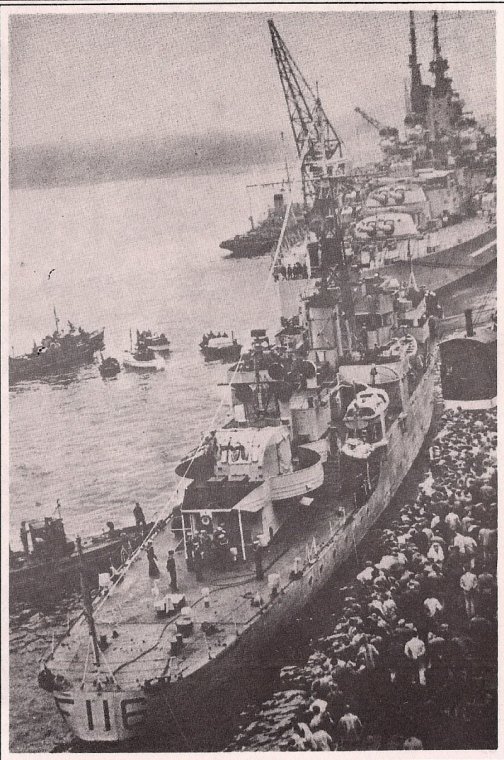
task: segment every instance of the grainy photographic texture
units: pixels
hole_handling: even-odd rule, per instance
[[[329,6],[323,11],[239,8],[74,7],[4,8],[4,153],[9,169],[4,229],[8,229],[8,323],[4,323],[4,399],[10,422],[4,473],[11,490],[2,525],[9,526],[9,636],[10,752],[160,752],[276,750],[477,750],[497,747],[496,12],[440,4],[436,7]]]

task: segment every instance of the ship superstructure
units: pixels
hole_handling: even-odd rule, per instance
[[[398,128],[384,125],[359,107],[355,109],[371,126],[378,130],[383,157],[383,167],[389,172],[391,166],[417,168],[427,165],[438,169],[460,167],[468,167],[484,178],[486,172],[495,174],[496,148],[495,138],[477,121],[472,112],[465,110],[465,103],[453,86],[452,80],[448,75],[449,65],[448,60],[442,53],[439,25],[439,15],[436,10],[432,14],[432,58],[429,65],[432,83],[428,84],[423,81],[417,49],[417,37],[414,11],[409,11],[409,24],[410,53],[409,57],[410,83],[406,91],[406,113],[404,121],[405,137],[401,139]]]
[[[340,216],[340,232],[343,236],[345,254],[355,265],[384,274],[403,283],[408,281],[413,261],[418,283],[436,291],[496,261],[496,186],[493,176],[495,169],[490,159],[494,153],[491,137],[482,130],[476,148],[463,141],[467,117],[446,73],[448,64],[441,54],[437,14],[433,13],[433,86],[423,84],[417,54],[415,20],[410,12],[410,53],[411,84],[406,121],[408,127],[406,141],[399,140],[397,129],[384,125],[361,109],[356,109],[380,134],[385,161],[374,167],[358,168],[342,152],[342,140],[336,135],[320,101],[302,75],[272,22],[270,26],[276,59],[301,166],[303,186],[311,182],[314,189],[308,198],[306,217],[308,231],[304,241],[282,251],[276,261],[279,280],[300,280],[307,277],[300,272],[314,259],[313,235],[320,223],[317,205],[331,193],[331,180],[337,177],[339,181],[334,199]],[[283,297],[304,290],[306,282],[281,287]],[[330,148],[321,150],[326,135],[331,135]],[[311,158],[308,163],[304,156],[305,149]]]

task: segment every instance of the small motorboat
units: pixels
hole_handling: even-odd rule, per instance
[[[158,355],[151,349],[143,345],[139,345],[134,352],[127,352],[123,360],[124,368],[129,371],[160,371],[165,369],[165,363],[162,357]]]
[[[105,358],[101,354],[101,362],[99,365],[99,372],[103,378],[110,378],[114,377],[121,371],[121,367],[119,361],[113,357],[109,357]]]
[[[240,358],[242,346],[234,337],[232,332],[230,338],[227,333],[214,333],[211,331],[204,335],[199,345],[204,356],[207,361],[211,361],[220,360],[226,362],[235,362]]]
[[[150,371],[159,371],[165,369],[165,363],[163,358],[147,345],[141,333],[137,332],[137,343],[135,349],[133,349],[132,334],[130,329],[130,351],[126,351],[123,361],[124,368],[129,371],[137,371],[141,372]]]
[[[141,342],[149,348],[161,355],[170,353],[171,349],[171,345],[165,334],[166,333],[153,333],[149,330],[140,332],[137,329],[137,343]]]

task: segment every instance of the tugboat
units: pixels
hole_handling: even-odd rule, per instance
[[[38,346],[34,341],[33,349],[30,354],[14,357],[9,357],[9,384],[12,385],[20,381],[35,380],[45,377],[59,375],[67,371],[92,363],[95,353],[104,349],[104,328],[100,331],[87,332],[80,327],[76,329],[72,323],[68,322],[69,329],[66,333],[59,330],[59,320],[54,309],[56,328],[53,334],[45,337]]]
[[[50,602],[72,589],[78,588],[80,579],[79,562],[75,542],[67,539],[58,501],[57,509],[59,516],[46,517],[42,520],[22,521],[20,534],[23,551],[10,551],[9,574],[10,599],[12,603],[29,602]],[[87,537],[81,541],[86,563],[86,578],[90,588],[98,588],[100,573],[109,573],[111,567],[118,569],[143,540],[143,531],[136,525],[118,529],[110,521],[102,534]],[[143,528],[146,533],[152,524]]]
[[[110,742],[129,739],[137,735],[187,734],[198,750],[218,747],[217,710],[223,719],[234,708],[228,692],[244,682],[244,670],[282,624],[286,624],[333,575],[385,510],[418,455],[431,423],[434,402],[435,344],[424,295],[418,293],[415,302],[377,277],[363,278],[348,266],[337,230],[337,210],[329,200],[317,245],[320,249],[320,275],[309,279],[312,289],[295,317],[286,314],[272,346],[264,330],[252,331],[252,347],[229,372],[234,417],[222,427],[215,430],[177,466],[176,473],[189,481],[179,511],[182,541],[168,526],[156,525],[145,543],[126,564],[123,573],[129,582],[116,584],[106,597],[91,607],[45,661],[42,682],[51,691],[71,731],[83,741]],[[147,572],[146,549],[162,563],[176,559],[177,577],[170,582],[166,574],[153,581]],[[107,639],[105,662],[96,637]],[[91,645],[94,656],[86,668],[86,655]],[[105,663],[115,663],[112,676]]]
[[[275,193],[274,198],[274,204],[273,209],[269,209],[266,219],[257,226],[254,226],[253,216],[250,216],[251,228],[247,233],[238,235],[219,244],[221,248],[231,251],[231,257],[246,258],[263,255],[271,252],[275,247],[279,238],[286,209],[284,193]],[[302,235],[304,231],[304,220],[302,208],[299,204],[294,204],[288,226],[287,235],[293,239]]]
[[[149,371],[161,371],[165,369],[165,363],[163,358],[157,354],[152,348],[148,347],[140,336],[134,351],[132,346],[131,331],[130,333],[130,351],[126,353],[123,362],[125,369],[129,371],[138,371],[142,372]]]
[[[239,359],[242,347],[233,334],[229,337],[227,333],[214,333],[211,331],[204,335],[199,345],[206,361],[214,361],[219,360],[223,362],[234,362]]]
[[[137,343],[139,342],[143,343],[158,354],[165,355],[171,352],[170,342],[166,337],[165,333],[153,333],[149,330],[140,332],[137,329]]]
[[[441,382],[443,398],[446,408],[479,409],[496,407],[497,398],[497,318],[495,313],[487,324],[474,328],[472,309],[467,309],[465,313],[466,329],[453,333],[440,343],[441,373]]]
[[[101,354],[101,362],[99,365],[99,372],[103,378],[109,378],[116,377],[121,370],[120,364],[118,360],[112,357],[105,358]]]

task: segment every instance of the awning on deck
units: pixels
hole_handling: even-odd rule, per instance
[[[254,513],[260,512],[264,508],[265,502],[269,497],[265,482],[260,485],[260,486],[249,493],[239,502],[233,507],[233,511],[241,512]]]

